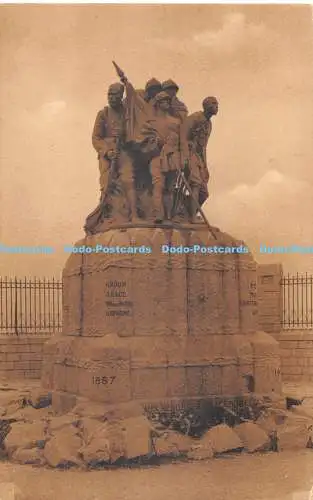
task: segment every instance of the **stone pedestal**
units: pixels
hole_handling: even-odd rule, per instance
[[[63,274],[64,285],[63,308],[63,336],[47,342],[42,382],[46,388],[111,404],[136,400],[147,403],[158,401],[164,402],[215,397],[230,398],[247,394],[247,377],[254,378],[256,392],[280,392],[279,348],[276,341],[268,335],[258,331],[258,321],[256,264],[251,254],[237,253],[232,249],[244,243],[216,230],[216,241],[206,227],[195,225],[191,227],[168,228],[146,227],[130,227],[111,230],[80,240],[75,247],[83,247],[84,253],[73,253],[68,259]],[[205,252],[189,253],[162,253],[162,245],[190,247],[224,247],[224,253]],[[110,253],[115,246],[145,248],[146,253]],[[106,252],[96,251],[101,246]]]

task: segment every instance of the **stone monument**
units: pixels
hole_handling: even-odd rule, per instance
[[[206,159],[206,148],[212,126],[211,119],[218,111],[217,99],[210,97],[203,101],[203,111],[187,116],[177,115],[171,99],[177,96],[159,88],[152,98],[133,88],[119,67],[115,65],[122,83],[111,86],[109,92],[109,105],[98,113],[93,134],[93,143],[99,158],[101,195],[99,205],[86,219],[85,237],[77,242],[63,270],[63,331],[61,336],[52,338],[46,345],[42,385],[52,391],[54,409],[71,408],[82,398],[112,406],[135,402],[143,406],[163,407],[203,401],[231,400],[248,397],[253,393],[264,394],[280,393],[280,361],[278,344],[270,335],[258,330],[258,320],[256,263],[243,242],[210,225],[200,205],[208,196],[207,189],[208,173]]]

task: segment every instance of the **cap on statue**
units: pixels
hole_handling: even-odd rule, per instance
[[[145,91],[153,87],[160,87],[161,89],[161,82],[158,80],[154,78],[152,78],[146,82]]]
[[[170,88],[174,88],[178,90],[179,88],[179,87],[173,80],[169,79],[165,81],[162,84],[162,89],[165,90]]]

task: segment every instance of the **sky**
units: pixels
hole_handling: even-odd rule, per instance
[[[179,95],[191,112],[200,110],[202,99],[208,95],[216,95],[220,105],[219,114],[213,118],[213,131],[207,148],[211,177],[209,186],[210,197],[204,208],[210,223],[246,242],[259,263],[282,262],[285,272],[313,272],[313,255],[263,255],[258,251],[261,244],[271,246],[293,245],[313,246],[312,216],[313,212],[313,30],[312,7],[303,5],[4,5],[0,6],[0,243],[7,245],[51,245],[57,250],[53,255],[0,255],[0,275],[59,276],[68,256],[62,246],[74,244],[82,238],[85,218],[97,205],[99,195],[97,155],[91,144],[91,134],[97,112],[105,105],[108,85],[118,80],[111,62],[115,59],[136,87],[142,87],[149,78],[173,79],[180,84]]]

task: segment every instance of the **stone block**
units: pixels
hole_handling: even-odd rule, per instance
[[[204,446],[211,446],[215,454],[216,453],[221,453],[234,450],[241,450],[244,446],[244,445],[239,437],[231,428],[224,424],[221,424],[214,427],[207,431],[205,435],[201,438],[200,443]]]
[[[19,448],[25,448],[42,447],[42,445],[46,439],[45,431],[45,427],[44,423],[40,422],[32,423],[17,422],[12,425],[12,428],[9,433],[6,437],[4,441],[4,445],[7,452],[9,456],[12,456],[13,452]]]
[[[130,418],[123,420],[121,424],[124,433],[125,445],[125,458],[131,459],[136,457],[148,455],[151,451],[151,430],[152,430],[150,422],[143,416],[137,417]]]
[[[64,372],[65,378],[65,382],[64,386],[66,391],[71,393],[78,394],[79,392],[79,382],[78,378],[79,372],[79,368],[76,366],[66,366]]]
[[[265,450],[269,448],[269,438],[267,433],[259,426],[251,422],[245,422],[235,427],[234,430],[236,432],[243,444],[245,449],[249,452],[261,451]]]
[[[202,368],[197,366],[193,367],[192,366],[188,366],[185,370],[186,370],[186,378],[187,394],[192,397],[201,396],[203,393],[203,387]]]
[[[21,421],[22,422],[36,422],[40,420],[44,420],[48,418],[51,414],[51,408],[48,407],[44,408],[37,409],[30,407],[26,407],[24,408],[20,408],[15,412],[11,414],[10,413],[10,418],[14,418],[17,422]]]
[[[10,362],[11,361],[19,361],[20,359],[20,358],[19,354],[13,353],[6,353],[6,357],[5,355],[6,361]]]
[[[166,431],[163,435],[153,438],[153,446],[156,456],[173,456],[186,455],[192,448],[194,444],[194,441],[191,437],[180,434],[173,431]]]
[[[299,420],[299,421],[294,420],[290,421],[289,418],[286,423],[278,427],[277,432],[278,442],[278,446],[280,451],[285,450],[294,450],[305,449],[308,443],[310,436],[312,437],[312,433],[307,422]]]
[[[108,463],[110,462],[110,443],[107,437],[103,436],[98,436],[97,439],[93,439],[86,445],[82,447],[79,451],[79,453],[83,460],[86,464],[95,466],[96,465],[103,462]]]
[[[65,414],[69,412],[72,408],[74,408],[77,403],[77,396],[69,393],[58,391],[52,391],[52,410],[58,414]]]
[[[186,369],[183,367],[172,367],[168,369],[167,384],[167,393],[169,397],[182,397],[187,394],[186,375]]]
[[[49,434],[53,434],[57,431],[70,426],[77,428],[79,423],[79,418],[73,414],[64,414],[66,415],[55,416],[51,416],[49,419],[47,428],[49,433]]]
[[[238,366],[234,365],[226,366],[221,366],[222,378],[221,382],[222,386],[222,394],[225,396],[230,395],[228,396],[233,396],[241,393],[242,387],[242,379],[238,372]]]
[[[131,380],[132,392],[134,399],[162,398],[166,397],[167,393],[167,380],[166,375],[167,371],[165,366],[164,368],[150,368],[138,370],[132,370],[131,375]]]
[[[77,435],[77,430],[69,426],[57,431],[55,435],[46,443],[43,453],[45,459],[51,467],[67,467],[73,465],[81,465],[82,462],[79,456],[79,451],[82,444],[81,438]]]
[[[222,395],[222,368],[219,366],[207,366],[203,368],[202,372],[203,382],[203,391],[205,395]]]
[[[110,462],[113,463],[120,458],[125,456],[126,448],[125,440],[125,436],[120,422],[116,422],[112,421],[114,422],[109,422],[105,424],[102,429],[102,433],[95,436],[91,443],[92,445],[93,440],[98,440],[98,435],[100,439],[107,438],[109,442],[110,456]]]

